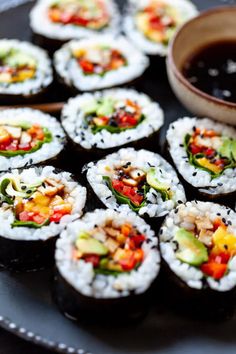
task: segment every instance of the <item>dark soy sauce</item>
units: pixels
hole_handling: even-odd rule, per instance
[[[207,46],[202,48],[187,60],[183,68],[183,74],[192,85],[204,92],[220,99],[231,102],[236,103],[236,41],[225,41],[223,42],[215,42]]]

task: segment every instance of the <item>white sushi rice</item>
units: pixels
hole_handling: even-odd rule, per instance
[[[184,263],[177,259],[175,254],[176,244],[173,239],[177,230],[181,228],[191,229],[191,217],[195,217],[197,216],[209,218],[212,222],[219,217],[231,222],[231,225],[228,226],[228,231],[236,236],[236,213],[231,209],[215,203],[208,202],[192,201],[180,206],[175,210],[171,211],[167,217],[160,231],[160,247],[162,256],[172,271],[188,285],[189,287],[197,289],[202,289],[204,285],[203,279],[204,275],[202,271],[199,269],[186,263]],[[211,289],[219,291],[226,291],[230,290],[236,286],[236,256],[233,256],[228,265],[228,272],[224,277],[217,281],[210,277],[206,277],[206,282]]]
[[[59,50],[55,52],[54,59],[54,65],[57,73],[64,83],[81,91],[89,91],[120,85],[131,81],[142,75],[149,64],[149,59],[131,44],[126,38],[121,36],[119,37],[100,35],[88,39],[71,41],[62,46]],[[127,65],[111,71],[106,72],[103,76],[97,74],[85,75],[72,54],[75,50],[91,48],[95,46],[107,46],[115,49],[121,52],[121,53],[127,60]]]
[[[153,188],[151,188],[147,194],[147,204],[139,209],[138,214],[143,217],[146,213],[150,217],[160,217],[165,215],[179,203],[184,203],[186,200],[184,190],[172,166],[168,163],[159,155],[146,150],[141,150],[137,151],[132,148],[126,148],[107,156],[106,158],[95,163],[92,162],[87,165],[87,179],[94,192],[107,208],[113,209],[124,212],[129,212],[131,208],[126,204],[119,204],[104,180],[103,181],[103,176],[109,176],[111,179],[114,174],[114,168],[123,166],[129,162],[131,162],[131,166],[138,168],[146,172],[153,167],[155,168],[157,177],[160,182],[167,183],[170,187],[173,194],[172,199],[165,201],[163,201],[160,193]]]
[[[52,71],[51,62],[46,52],[42,49],[30,43],[16,40],[4,39],[0,39],[0,51],[7,51],[13,49],[20,50],[24,54],[31,56],[36,62],[36,71],[34,77],[21,82],[17,82],[9,84],[0,83],[0,94],[19,95],[33,95],[41,92],[51,84],[53,80],[53,75]]]
[[[147,224],[140,218],[131,212],[126,212],[118,213],[112,210],[96,210],[92,213],[87,213],[82,219],[69,224],[67,228],[62,232],[60,237],[57,242],[55,256],[57,268],[62,277],[78,291],[83,295],[98,298],[115,298],[129,296],[132,291],[136,294],[141,294],[147,290],[158,275],[160,267],[160,256],[157,248],[158,240],[148,224]],[[141,233],[147,237],[142,246],[144,253],[144,260],[138,268],[128,273],[124,273],[118,276],[95,274],[91,263],[87,263],[83,260],[72,260],[72,255],[73,245],[77,238],[80,231],[86,232],[92,230],[97,225],[102,227],[106,225],[106,222],[112,220],[114,227],[118,227],[125,223],[129,223],[136,228]]]
[[[18,109],[10,109],[4,110],[0,112],[0,125],[19,125],[22,123],[33,124],[37,124],[48,129],[52,135],[52,141],[49,143],[44,143],[41,148],[34,152],[16,156],[12,157],[8,157],[0,156],[0,171],[9,170],[7,169],[23,167],[43,162],[55,157],[61,152],[64,147],[65,139],[65,135],[63,130],[59,122],[53,117],[40,111],[27,108],[20,108]]]
[[[86,202],[86,189],[73,180],[70,173],[62,171],[58,172],[53,166],[47,166],[43,167],[35,167],[23,170],[13,170],[7,173],[2,173],[0,176],[0,182],[6,178],[10,178],[18,175],[25,184],[32,184],[42,182],[47,178],[55,179],[65,186],[65,193],[68,193],[68,201],[72,206],[72,210],[71,214],[65,215],[62,217],[59,223],[52,222],[48,225],[37,229],[25,227],[11,227],[11,225],[14,221],[14,215],[12,209],[4,202],[0,208],[0,218],[1,232],[0,230],[1,237],[8,238],[14,240],[22,240],[26,241],[31,240],[46,240],[52,237],[59,235],[61,231],[65,228],[67,224],[81,216]]]
[[[236,131],[234,128],[224,124],[216,122],[207,118],[201,119],[184,117],[172,123],[167,132],[167,139],[169,146],[169,151],[174,162],[179,172],[188,183],[197,188],[201,192],[212,195],[226,194],[231,193],[236,191],[236,186],[235,182],[236,176],[236,168],[230,168],[225,170],[218,178],[211,179],[211,174],[190,164],[188,158],[186,150],[184,146],[184,139],[187,134],[192,134],[194,126],[203,129],[207,129],[212,130],[212,129],[223,136],[236,139]]]
[[[90,37],[96,33],[107,34],[115,34],[119,33],[120,21],[120,16],[118,6],[114,0],[105,0],[105,5],[108,12],[110,16],[110,22],[107,26],[100,30],[94,30],[86,28],[71,24],[66,25],[58,23],[53,23],[49,18],[47,12],[49,8],[56,1],[52,0],[38,0],[33,8],[30,13],[30,25],[34,33],[41,35],[48,38],[57,40],[66,41],[73,39],[78,39]]]
[[[95,93],[94,94],[86,93],[70,99],[63,109],[62,114],[62,124],[66,132],[73,141],[81,146],[85,149],[91,149],[96,146],[97,148],[104,149],[116,147],[150,136],[153,133],[158,131],[164,122],[164,114],[158,103],[154,102],[146,95],[130,89],[112,89]],[[142,114],[146,117],[135,129],[128,129],[119,133],[111,133],[106,130],[103,130],[93,135],[91,128],[84,128],[84,121],[85,115],[83,111],[83,106],[88,106],[90,102],[94,102],[94,99],[99,100],[106,97],[110,97],[114,100],[124,100],[129,99],[138,103],[142,110]]]
[[[124,31],[127,37],[141,50],[147,54],[151,55],[155,55],[166,56],[168,51],[168,46],[161,43],[156,43],[148,39],[143,33],[139,31],[135,24],[134,17],[138,11],[141,11],[149,5],[151,1],[149,0],[130,0],[124,21]],[[183,23],[189,20],[197,15],[198,11],[194,5],[188,0],[161,0],[161,3],[165,3],[170,6],[176,8],[181,18]]]

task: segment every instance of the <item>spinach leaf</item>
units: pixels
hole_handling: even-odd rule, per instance
[[[144,121],[145,117],[145,115],[141,115],[140,119],[139,120],[136,125],[131,127],[125,128],[116,127],[108,125],[104,126],[92,126],[91,129],[92,133],[95,134],[96,134],[102,131],[102,130],[106,130],[112,134],[116,133],[120,133],[120,132],[136,128],[136,127]]]
[[[45,226],[49,225],[50,221],[48,218],[44,223],[40,224],[36,223],[32,221],[22,221],[16,220],[10,225],[13,227],[23,227],[36,228],[34,229],[40,228],[44,226]]]
[[[50,131],[46,128],[43,128],[45,136],[43,141],[38,141],[36,145],[30,150],[27,151],[23,150],[12,151],[10,150],[8,151],[4,150],[0,150],[0,156],[8,157],[12,157],[20,155],[30,154],[40,149],[44,143],[50,143],[52,140],[52,135]]]
[[[114,189],[112,185],[111,179],[107,176],[103,176],[103,179],[106,183],[109,188],[112,192],[119,204],[128,204],[131,209],[135,212],[138,212],[140,209],[141,208],[146,205],[145,197],[149,186],[145,186],[143,187],[144,191],[144,201],[138,206],[131,202],[131,200],[127,197],[121,194]]]

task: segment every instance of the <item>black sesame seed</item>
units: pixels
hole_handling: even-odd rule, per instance
[[[227,221],[228,225],[232,225],[232,222],[229,220]]]
[[[156,167],[148,162],[146,163],[151,167]]]
[[[33,159],[31,157],[29,160],[30,165],[31,164],[33,163]]]
[[[192,175],[192,176],[196,176],[197,174],[197,172],[194,172]]]
[[[222,218],[223,223],[226,224],[226,219],[224,218]]]
[[[228,216],[230,214],[230,210],[228,210],[227,213]]]
[[[183,144],[179,144],[180,147],[184,147],[184,145]]]
[[[21,185],[21,189],[24,190],[27,188],[24,184],[22,187]]]
[[[217,213],[217,216],[221,216],[221,213]]]
[[[225,244],[224,247],[225,250],[228,250],[228,245]]]
[[[106,200],[110,199],[111,197],[112,196],[108,196],[107,198],[106,196]]]
[[[180,200],[178,200],[177,202],[178,204],[182,204],[184,203]]]
[[[32,192],[32,190],[27,190],[26,192],[27,194],[31,194]]]

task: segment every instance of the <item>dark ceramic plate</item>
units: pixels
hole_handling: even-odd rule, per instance
[[[163,353],[168,354],[196,354],[200,353],[217,354],[236,354],[236,318],[216,323],[183,318],[179,315],[172,313],[165,304],[152,309],[149,314],[143,321],[127,326],[120,327],[112,326],[102,327],[98,325],[83,325],[69,320],[60,313],[53,302],[51,296],[51,289],[52,271],[46,271],[30,273],[11,273],[0,270],[0,325],[7,329],[24,338],[63,353],[126,354],[136,354],[140,353],[151,354]],[[181,116],[188,114],[175,98],[168,84],[165,71],[164,61],[156,59],[142,81],[135,86],[139,90],[146,92],[153,98],[159,101],[165,112],[166,120],[165,129],[170,122]],[[0,14],[0,37],[25,39],[30,40],[31,34],[28,24],[28,13],[33,3],[23,5]],[[199,0],[194,0],[200,10],[224,4],[233,4],[233,1]],[[162,142],[164,144],[165,128],[162,133]]]

